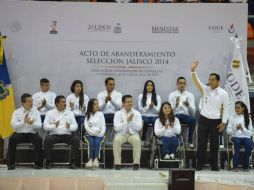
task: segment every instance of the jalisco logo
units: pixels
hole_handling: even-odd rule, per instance
[[[228,31],[230,33],[234,33],[235,31],[234,24],[232,23],[229,28]]]
[[[209,31],[213,33],[219,33],[223,31],[224,29],[225,28],[221,25],[211,25],[209,26],[208,27]]]
[[[57,24],[57,21],[52,21],[52,25],[49,27],[51,27],[50,34],[58,34],[58,32],[56,28]]]
[[[152,26],[152,33],[163,33],[178,34],[180,32],[179,29],[179,27],[177,26],[165,25],[163,26]]]
[[[111,27],[112,29],[111,25],[101,24],[89,24],[88,29],[89,32],[111,32]]]
[[[121,28],[120,23],[116,23],[118,24],[114,26],[110,24],[89,24],[88,27],[88,31],[91,32],[112,32],[117,34],[118,33],[122,33],[122,26]]]
[[[4,82],[0,80],[0,100],[2,100],[6,98],[9,94],[9,91],[6,86]]]

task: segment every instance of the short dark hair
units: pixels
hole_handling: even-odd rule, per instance
[[[105,80],[105,85],[108,84],[109,81],[112,80],[114,81],[114,78],[110,77],[107,77]]]
[[[177,84],[179,81],[180,80],[182,79],[186,81],[186,78],[181,76],[177,78]]]
[[[25,94],[22,94],[21,98],[21,102],[24,103],[26,102],[26,98],[31,97],[32,97],[32,95],[28,93],[23,93]]]
[[[132,96],[130,95],[124,95],[122,98],[122,103],[126,103],[125,102],[127,98],[132,98]]]
[[[59,100],[63,98],[64,100],[65,98],[66,97],[62,95],[58,95],[55,99],[55,105],[61,101]]]
[[[216,73],[211,73],[210,76],[215,76],[216,80],[220,81],[220,75],[219,75]]]
[[[50,81],[48,79],[44,78],[43,77],[40,81],[40,84],[50,83]]]

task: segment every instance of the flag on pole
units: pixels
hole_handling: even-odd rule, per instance
[[[250,106],[249,93],[247,81],[246,76],[246,70],[244,67],[244,65],[240,49],[240,46],[239,39],[236,34],[236,37],[232,39],[234,43],[233,52],[233,57],[230,66],[225,86],[225,90],[227,91],[229,95],[230,107],[230,115],[231,115],[236,112],[235,111],[234,106],[236,101],[241,101],[245,103],[248,108],[249,113],[250,111]]]
[[[12,114],[15,108],[14,104],[13,91],[9,75],[7,66],[3,49],[3,44],[5,36],[0,36],[0,135],[3,139],[7,137],[13,133],[13,131],[11,127],[11,120]]]

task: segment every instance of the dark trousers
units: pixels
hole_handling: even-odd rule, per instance
[[[17,144],[22,143],[32,143],[34,146],[34,163],[35,163],[41,166],[42,164],[43,158],[41,152],[42,154],[42,138],[36,133],[16,133],[16,131],[10,138],[9,140],[8,151],[9,160],[9,164],[15,164],[16,156],[16,148]]]
[[[218,158],[219,138],[219,133],[217,127],[222,121],[221,119],[209,119],[201,115],[200,116],[199,120],[198,133],[198,138],[197,157],[197,165],[198,167],[202,167],[206,162],[207,149],[208,137],[210,138],[210,163],[212,168],[217,168],[218,166]]]
[[[241,145],[243,145],[245,149],[243,161],[243,168],[245,169],[249,169],[249,161],[251,154],[251,152],[253,148],[253,144],[252,139],[248,138],[241,138],[233,137],[232,140],[234,144],[234,148],[233,163],[233,167],[236,168],[237,168],[239,160],[239,155],[241,147]]]
[[[41,119],[42,123],[44,123],[45,117],[45,115],[41,115]]]
[[[54,144],[59,143],[65,143],[69,145],[71,145],[71,162],[73,162],[76,160],[76,156],[77,156],[80,144],[80,140],[79,139],[76,135],[72,134],[73,135],[47,135],[44,142],[44,146],[45,156],[47,161],[50,162],[52,161],[52,156],[51,158],[52,153],[52,149]]]
[[[180,123],[185,124],[187,124],[189,128],[188,133],[188,143],[193,143],[193,133],[195,129],[196,120],[193,116],[189,115],[181,114],[176,114],[175,116],[179,119]]]
[[[114,113],[106,113],[108,114],[104,114],[105,122],[107,124],[113,124],[114,117]]]
[[[154,124],[156,120],[158,117],[156,116],[142,116],[142,119],[144,123],[143,128],[142,135],[142,139],[143,141],[146,140],[146,136],[147,130],[149,126],[149,124],[152,124],[152,127],[154,127]]]
[[[78,125],[78,129],[75,133],[77,136],[78,137],[80,138],[81,132],[81,126],[84,122],[85,116],[79,115],[74,117],[76,118],[75,119]]]

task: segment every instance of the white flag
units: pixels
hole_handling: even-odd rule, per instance
[[[230,115],[231,115],[236,112],[235,111],[234,106],[235,108],[235,102],[237,101],[241,101],[245,103],[248,109],[248,110],[250,114],[250,105],[249,94],[246,76],[246,70],[244,67],[243,59],[242,58],[240,49],[240,45],[238,37],[234,37],[234,42],[233,57],[232,59],[226,81],[225,88],[229,95],[230,107]]]

